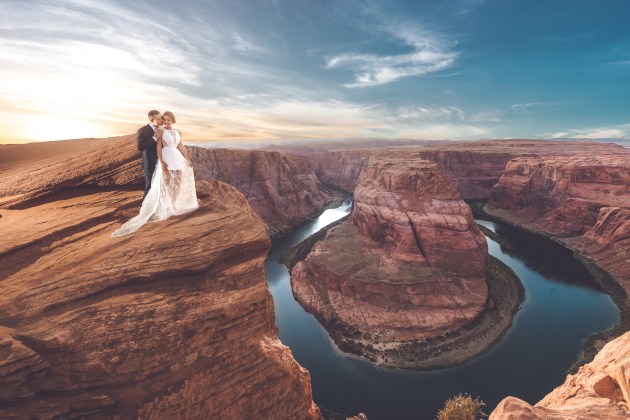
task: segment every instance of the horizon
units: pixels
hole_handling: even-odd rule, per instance
[[[254,150],[261,150],[275,146],[279,148],[295,146],[312,147],[336,147],[351,148],[353,142],[357,144],[357,149],[370,142],[382,141],[391,145],[384,144],[383,147],[395,147],[400,146],[405,142],[412,146],[429,146],[433,143],[461,143],[507,141],[533,141],[556,142],[584,142],[616,144],[625,148],[630,148],[630,138],[596,138],[598,139],[574,137],[540,138],[481,138],[465,140],[441,139],[428,139],[394,138],[389,139],[375,138],[340,138],[332,139],[328,138],[300,140],[294,139],[268,140],[245,141],[199,140],[190,143],[187,145],[205,148],[228,148]],[[0,146],[14,146],[52,142],[91,140],[96,140],[108,138],[118,138],[128,136],[135,136],[135,132],[102,137],[88,137],[48,140],[0,143]]]
[[[624,19],[630,11],[630,4],[612,0],[577,4],[569,1],[520,3],[495,0],[451,0],[443,2],[381,1],[318,2],[307,0],[285,3],[269,0],[251,3],[240,0],[229,3],[192,1],[184,8],[157,0],[150,6],[119,1],[67,0],[59,1],[26,1],[2,5],[0,50],[5,60],[0,75],[3,131],[0,144],[66,139],[111,137],[131,133],[146,123],[148,109],[173,110],[186,141],[203,143],[260,144],[376,139],[396,141],[403,139],[469,141],[487,139],[581,139],[630,144],[629,90],[630,84],[630,29]]]

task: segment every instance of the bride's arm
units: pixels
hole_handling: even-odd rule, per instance
[[[168,168],[167,164],[163,161],[162,156],[162,146],[163,148],[162,137],[160,133],[157,138],[157,153],[159,162],[160,162],[164,169],[168,169]]]
[[[182,153],[188,162],[188,163],[192,165],[190,158],[184,145],[180,135],[180,141],[177,147]]]

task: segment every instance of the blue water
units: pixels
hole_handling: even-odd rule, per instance
[[[468,393],[486,402],[485,412],[489,413],[500,400],[509,394],[534,403],[564,381],[567,370],[578,357],[582,340],[592,334],[609,328],[619,322],[619,311],[608,295],[598,290],[588,272],[565,250],[552,242],[494,222],[476,220],[509,241],[509,249],[502,249],[499,244],[488,238],[489,253],[511,267],[523,283],[526,298],[511,327],[499,343],[488,352],[458,367],[422,372],[378,367],[368,361],[339,352],[322,326],[295,301],[291,291],[288,270],[279,260],[290,247],[327,225],[349,213],[352,201],[348,199],[337,209],[326,210],[319,218],[284,237],[275,240],[266,262],[265,271],[274,300],[276,320],[281,341],[290,347],[295,359],[310,372],[315,402],[322,407],[344,414],[366,413],[370,420],[387,419],[432,419],[448,398],[458,393]]]

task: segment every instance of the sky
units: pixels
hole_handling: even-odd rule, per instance
[[[276,0],[183,0],[179,1],[77,0],[35,1],[0,0],[0,121],[3,127],[0,144],[130,134],[146,122],[148,110],[173,111],[184,140],[213,142],[284,141],[330,139],[400,138],[470,140],[485,138],[630,138],[630,0],[439,0],[382,1]]]

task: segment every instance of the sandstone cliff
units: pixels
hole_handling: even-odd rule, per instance
[[[0,228],[3,235],[0,250],[0,417],[31,418],[73,417],[172,418],[320,418],[319,410],[312,401],[309,375],[278,340],[272,300],[263,273],[263,264],[270,246],[268,229],[238,189],[219,181],[197,181],[201,207],[192,214],[146,225],[132,236],[111,239],[110,233],[124,220],[136,213],[141,201],[141,168],[130,137],[123,138],[10,146],[3,148],[0,166]]]
[[[330,229],[325,238],[316,244],[306,258],[294,266],[291,273],[291,283],[295,297],[307,310],[318,317],[343,349],[364,355],[380,363],[402,366],[430,367],[432,355],[413,360],[419,354],[409,355],[410,349],[403,349],[401,344],[448,335],[477,319],[486,305],[488,294],[486,279],[487,245],[484,236],[474,223],[471,211],[448,179],[441,173],[437,164],[419,159],[390,158],[381,155],[364,172],[354,192],[354,201],[350,219]]]
[[[534,420],[606,419],[611,420],[630,418],[630,331],[605,345],[592,362],[582,366],[575,375],[568,375],[566,381],[533,406],[524,401],[514,397],[507,397],[497,406],[490,416],[490,420],[507,420],[511,419]]]
[[[335,151],[315,153],[306,155],[306,158],[311,162],[314,171],[318,178],[325,184],[334,186],[350,192],[354,191],[357,183],[360,176],[368,166],[370,161],[371,152],[367,150],[344,150],[340,151]]]
[[[272,236],[285,232],[297,226],[321,211],[333,200],[335,193],[322,185],[313,171],[310,163],[304,156],[284,154],[278,152],[226,149],[209,149],[190,147],[189,152],[194,164],[196,179],[218,179],[235,186],[245,195],[254,209],[268,225]]]
[[[626,291],[630,291],[630,183],[630,149],[621,149],[613,152],[593,154],[578,151],[572,155],[544,155],[515,158],[509,162],[502,177],[493,188],[489,202],[485,209],[489,213],[532,230],[554,237],[571,248],[591,258],[601,267],[613,275]]]

